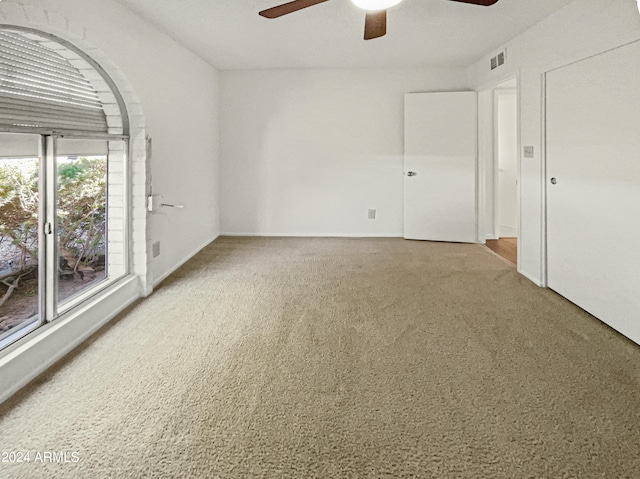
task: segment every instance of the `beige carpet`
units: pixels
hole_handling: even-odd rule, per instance
[[[640,478],[640,348],[550,291],[539,289],[517,274],[513,267],[482,246],[402,241],[398,239],[257,239],[221,238],[172,276],[149,298],[136,305],[67,361],[0,410],[0,450],[9,451],[57,451],[78,452],[79,463],[0,465],[0,478],[137,478],[141,477],[248,478]]]

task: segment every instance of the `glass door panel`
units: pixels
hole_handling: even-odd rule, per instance
[[[41,179],[39,153],[40,135],[0,133],[0,346],[12,341],[29,327],[40,322],[41,289],[40,258],[40,236],[39,219],[41,215],[40,184]]]
[[[75,303],[72,299],[82,297],[84,293],[92,290],[107,279],[114,279],[125,274],[124,235],[124,159],[125,141],[85,140],[59,138],[56,145],[57,191],[56,205],[57,251],[58,257],[57,288],[58,312]]]

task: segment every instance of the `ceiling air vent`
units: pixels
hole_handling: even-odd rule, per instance
[[[504,65],[505,63],[506,56],[505,55],[505,51],[503,51],[498,54],[498,55],[491,58],[490,63],[491,70],[494,70],[500,66]]]

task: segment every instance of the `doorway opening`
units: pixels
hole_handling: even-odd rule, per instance
[[[518,263],[519,200],[518,131],[518,119],[517,80],[513,78],[497,85],[493,90],[493,130],[494,134],[493,175],[493,188],[488,193],[492,195],[493,213],[493,220],[492,231],[486,242],[487,247],[514,264]]]

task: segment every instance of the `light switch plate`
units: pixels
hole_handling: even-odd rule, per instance
[[[534,147],[532,146],[524,146],[523,151],[524,149],[524,158],[534,158]]]

